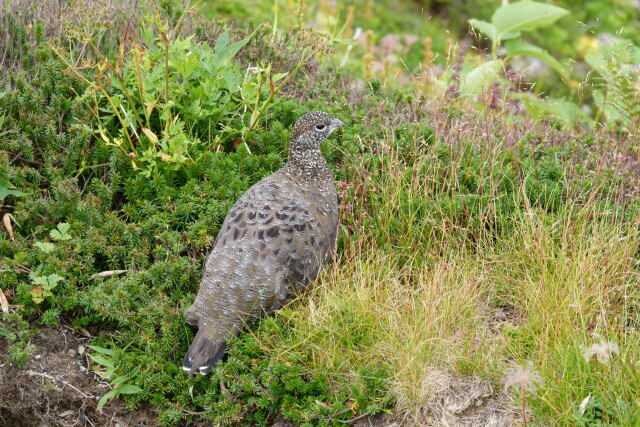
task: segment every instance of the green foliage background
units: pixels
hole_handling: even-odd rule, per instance
[[[596,177],[589,170],[598,159],[600,136],[559,134],[555,145],[537,144],[551,128],[531,129],[525,136],[493,148],[484,146],[481,139],[442,140],[419,108],[413,120],[389,126],[402,108],[412,109],[422,101],[400,89],[381,88],[376,80],[365,82],[362,98],[354,101],[348,73],[319,60],[297,75],[283,95],[275,97],[255,128],[243,136],[252,153],[229,138],[216,145],[207,135],[211,118],[183,105],[172,107],[190,126],[178,132],[187,139],[196,135],[204,144],[179,173],[156,169],[151,180],[132,168],[128,154],[105,144],[94,131],[102,125],[116,135],[120,127],[86,107],[92,93],[87,81],[97,80],[95,68],[73,73],[36,28],[34,40],[27,40],[24,29],[10,14],[3,17],[13,37],[9,57],[15,64],[0,76],[0,114],[4,119],[0,133],[0,175],[25,195],[8,197],[1,208],[15,217],[15,241],[5,232],[0,232],[2,288],[15,290],[13,301],[23,309],[6,317],[0,336],[11,346],[7,363],[23,363],[30,355],[29,341],[35,326],[61,323],[86,328],[98,336],[92,344],[112,350],[108,363],[141,392],[122,396],[131,409],[147,403],[159,409],[159,423],[170,425],[197,416],[220,423],[270,424],[277,415],[300,424],[332,424],[361,415],[387,412],[393,403],[388,390],[389,371],[383,365],[362,366],[357,379],[336,389],[327,375],[308,369],[314,354],[302,346],[288,353],[273,351],[295,344],[295,304],[250,327],[230,343],[229,359],[209,377],[186,378],[179,365],[193,335],[181,315],[192,300],[202,272],[202,263],[230,206],[251,185],[285,164],[288,133],[298,116],[321,108],[348,123],[343,132],[324,149],[337,180],[355,184],[343,196],[343,204],[352,208],[344,215],[340,238],[340,257],[360,237],[378,246],[403,247],[407,241],[444,233],[470,250],[487,232],[497,241],[514,231],[514,216],[531,208],[553,218],[575,204],[596,198],[599,213],[614,210],[622,219],[637,215],[637,199],[615,199],[634,183],[613,167]],[[400,190],[397,214],[386,219],[375,215],[387,205],[386,194],[368,191],[358,193],[358,183],[371,189],[386,188],[388,177],[382,172],[392,161],[397,163],[401,188],[418,174],[434,183],[432,194],[420,198]],[[447,11],[437,21],[462,33],[453,23],[491,13],[493,2],[427,2],[428,8]],[[269,18],[270,2],[222,2],[206,5],[205,13],[217,17],[221,14],[258,23]],[[373,18],[365,22],[383,32],[406,29],[411,14],[393,10],[413,11],[416,5],[404,2],[390,9],[376,1]],[[28,269],[42,276],[58,273],[64,278],[41,304],[34,302]],[[267,32],[260,32],[233,66],[238,82],[243,59],[271,55],[274,43]],[[230,118],[229,126],[235,129],[247,124],[247,118],[238,114],[240,101],[231,94],[221,114]],[[549,49],[556,44],[569,51],[566,41],[573,27],[562,27],[539,41]],[[603,22],[606,28],[633,21],[636,9],[622,7]],[[438,112],[454,119],[469,114],[453,102]],[[68,223],[70,239],[52,239],[50,232],[61,223]],[[106,279],[92,279],[92,274],[122,268],[129,272]],[[597,1],[580,8],[587,22],[593,22]],[[535,409],[543,420],[550,410],[541,403]],[[54,248],[45,252],[35,242],[51,242]],[[632,40],[638,35],[631,24],[625,29]],[[419,231],[405,219],[419,217]],[[206,41],[206,28],[193,31]],[[435,43],[444,45],[446,37],[442,32]],[[393,155],[384,146],[393,143]]]

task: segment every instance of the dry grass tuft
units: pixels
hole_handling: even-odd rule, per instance
[[[518,372],[515,391],[537,387],[537,393],[527,397],[526,419],[538,423],[571,422],[580,403],[595,384],[623,402],[639,400],[640,366],[631,362],[640,358],[637,262],[635,256],[640,246],[637,230],[640,219],[622,204],[617,212],[601,210],[602,200],[610,197],[597,186],[586,195],[567,181],[564,196],[569,201],[553,209],[532,205],[523,183],[529,178],[513,182],[513,211],[506,217],[497,217],[504,179],[495,174],[497,157],[508,142],[496,135],[484,137],[485,146],[474,146],[473,155],[486,165],[486,172],[477,177],[482,192],[490,198],[486,208],[475,214],[481,221],[464,226],[443,207],[451,193],[456,193],[465,167],[463,141],[450,141],[447,169],[439,168],[442,146],[416,139],[410,153],[400,151],[391,133],[375,143],[377,151],[394,160],[360,175],[363,182],[351,182],[356,196],[344,220],[352,229],[342,257],[307,296],[297,303],[295,315],[289,320],[295,337],[273,349],[283,355],[303,347],[310,355],[309,371],[327,376],[338,391],[366,380],[363,368],[385,372],[388,390],[399,412],[415,422],[445,425],[501,425],[523,419],[515,399],[504,390],[504,379],[514,364],[532,364],[526,373]],[[595,331],[620,343],[620,357],[612,360],[607,377],[600,378],[582,358],[582,350]],[[475,141],[480,131],[449,123]],[[509,233],[497,233],[493,227],[500,221],[510,227]],[[499,322],[496,313],[509,314],[509,321]],[[544,136],[552,146],[554,134]],[[431,209],[411,208],[423,205]]]

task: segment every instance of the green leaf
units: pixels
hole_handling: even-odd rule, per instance
[[[589,125],[593,125],[593,120],[585,114],[582,111],[578,105],[564,99],[553,98],[541,99],[532,94],[523,92],[513,94],[514,97],[522,100],[528,113],[536,119],[550,118],[554,119],[566,127],[573,128],[583,123]]]
[[[287,76],[290,73],[286,72],[283,72],[285,73],[279,73],[275,74],[272,78],[272,82],[275,83],[279,81],[283,78]]]
[[[111,390],[104,395],[100,398],[97,404],[96,410],[99,411],[104,407],[108,400],[116,396],[117,392],[117,390],[113,389],[115,390]]]
[[[221,51],[228,46],[229,40],[230,39],[228,31],[225,30],[225,31],[221,33],[216,41],[215,48],[216,53]]]
[[[244,39],[227,46],[229,36],[226,31],[220,35],[216,43],[216,63],[220,64],[225,62],[229,60],[235,56],[239,50],[247,44],[255,34],[257,30]],[[220,49],[218,46],[221,42],[225,42]]]
[[[500,40],[505,40],[517,38],[521,36],[521,32],[517,31],[519,32],[509,32],[502,35],[501,34]]]
[[[117,385],[122,384],[128,380],[129,378],[126,376],[117,376],[112,382],[111,380],[111,385]]]
[[[29,275],[30,278],[34,284],[41,285],[41,286],[47,284],[47,281],[46,276],[41,276],[35,273],[36,272],[31,272]]]
[[[460,88],[462,94],[467,96],[479,94],[494,81],[498,79],[500,73],[503,69],[503,64],[502,60],[491,60],[477,67],[468,73],[462,76]]]
[[[58,282],[59,282],[65,279],[64,278],[54,273],[50,275],[46,276],[46,284],[43,285],[43,288],[50,291],[51,290],[57,286]]]
[[[13,259],[9,260],[12,265],[23,265],[27,263],[27,256],[26,252],[20,251],[16,253],[15,252]],[[7,260],[7,258],[4,259]]]
[[[31,296],[34,303],[39,304],[44,301],[43,289],[41,286],[37,286],[30,291]]]
[[[5,118],[6,120],[6,115],[1,115],[0,118],[0,136],[7,134],[10,131],[1,131],[2,128],[4,124]],[[5,94],[3,93],[5,92],[1,93],[0,94],[1,95]],[[0,96],[0,100],[2,97],[3,96]]]
[[[55,249],[55,245],[49,242],[36,242],[34,245],[43,252],[45,253],[49,253],[53,251]]]
[[[17,188],[9,182],[4,176],[0,176],[0,201],[4,200],[7,196],[12,195],[18,197],[23,196],[24,193],[14,189]]]
[[[506,39],[505,35],[509,33],[524,31],[531,31],[535,29],[553,24],[556,21],[569,13],[566,9],[547,4],[530,1],[521,1],[508,4],[497,9],[492,16],[492,23],[496,30],[497,36],[500,40]]]
[[[506,55],[507,59],[514,56],[523,55],[536,58],[546,63],[566,80],[569,80],[569,75],[565,67],[561,64],[545,50],[522,40],[512,40],[505,43]]]
[[[110,368],[113,368],[114,366],[112,361],[100,355],[94,354],[89,354],[89,355],[93,361],[102,366]]]
[[[104,348],[102,347],[89,345],[88,347],[93,350],[100,353],[110,355],[112,356],[115,355],[115,351],[110,349]]]
[[[60,223],[57,225],[57,229],[51,230],[50,233],[51,238],[58,241],[66,241],[71,239],[71,237],[68,233],[69,228],[70,230],[70,225],[67,223]]]
[[[616,108],[611,103],[606,101],[605,93],[601,90],[593,90],[593,96],[595,103],[598,107],[603,113],[606,121],[611,123],[622,122],[624,121],[624,116],[621,111]]]
[[[135,385],[124,384],[122,385],[116,389],[119,393],[120,394],[132,394],[139,393],[143,391],[140,387],[135,386]]]

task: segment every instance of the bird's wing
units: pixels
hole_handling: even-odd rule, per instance
[[[271,311],[287,300],[291,292],[290,282],[304,284],[313,279],[335,244],[335,231],[329,230],[337,216],[326,202],[311,189],[303,187],[285,175],[276,173],[257,183],[245,193],[228,213],[207,262],[196,300],[187,311],[187,317],[201,329],[205,328],[210,339],[226,338],[240,329],[247,316]]]

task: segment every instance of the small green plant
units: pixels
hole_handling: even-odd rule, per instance
[[[167,26],[158,20],[146,24],[142,34],[142,44],[121,55],[116,61],[105,60],[97,69],[97,84],[83,77],[90,86],[85,96],[95,103],[92,107],[98,123],[97,130],[81,124],[78,128],[98,135],[107,145],[115,148],[130,159],[131,166],[147,177],[157,177],[159,173],[177,171],[194,162],[206,151],[231,150],[241,143],[251,152],[246,139],[248,134],[256,128],[260,119],[275,100],[275,96],[305,61],[300,62],[291,73],[271,73],[271,65],[250,68],[243,73],[233,59],[255,34],[233,43],[227,31],[220,33],[213,48],[208,43],[195,41],[193,37],[169,39]]]
[[[64,277],[55,273],[47,274],[42,272],[51,270],[51,260],[47,258],[56,248],[56,244],[49,242],[37,241],[32,245],[45,254],[45,258],[29,273],[29,278],[33,286],[30,291],[32,301],[37,304],[41,304],[45,299],[53,296],[53,291],[64,279]],[[71,235],[69,234],[70,224],[63,222],[57,224],[55,229],[50,230],[49,235],[52,239],[59,242],[63,242],[71,240]]]
[[[51,238],[57,241],[67,241],[71,239],[69,232],[70,226],[68,223],[60,223],[56,225],[56,229],[51,230],[49,234]],[[49,245],[45,247],[50,248]]]
[[[593,93],[595,103],[598,109],[598,116],[604,120],[611,127],[618,126],[627,133],[637,127],[640,120],[640,74],[637,69],[637,65],[640,61],[640,48],[627,40],[619,39],[614,41],[609,45],[602,46],[595,52],[585,56],[585,60],[599,76],[595,79],[596,87]]]
[[[56,274],[40,275],[34,272],[30,272],[29,277],[35,286],[30,293],[34,303],[39,304],[43,302],[45,298],[53,296],[52,290],[64,279],[62,276]]]
[[[7,363],[13,363],[19,367],[22,366],[35,351],[36,347],[28,342],[37,331],[29,327],[29,323],[23,319],[19,313],[0,314],[2,321],[0,324],[0,339],[4,339],[9,343],[6,355],[3,361]]]
[[[614,354],[619,354],[619,347],[615,342],[610,342],[603,338],[601,338],[600,343],[594,343],[589,347],[584,349],[583,354],[584,359],[588,363],[593,360],[597,384],[601,395],[602,411],[602,420],[606,422],[607,416],[607,410],[606,391],[603,386],[603,383],[607,381],[608,369],[608,365]]]
[[[26,362],[33,354],[36,350],[36,346],[23,341],[19,341],[9,346],[6,358],[6,362],[14,364],[19,367],[23,366]]]
[[[137,368],[129,376],[115,376],[116,369],[112,358],[116,351],[97,346],[89,346],[95,353],[90,353],[89,357],[100,367],[94,371],[102,378],[106,380],[110,380],[111,390],[103,395],[99,400],[97,404],[96,410],[100,411],[109,400],[120,396],[134,394],[142,392],[140,387],[125,383],[137,374]]]

